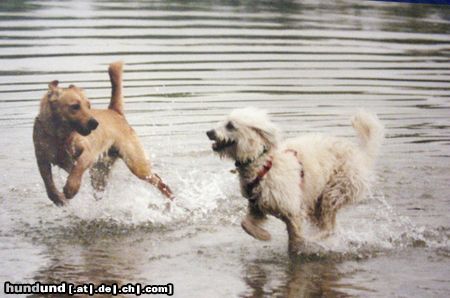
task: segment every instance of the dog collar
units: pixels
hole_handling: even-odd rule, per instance
[[[264,177],[269,172],[272,167],[273,163],[272,162],[272,157],[270,157],[266,162],[263,167],[258,173],[255,179],[253,180],[245,186],[245,190],[247,194],[251,197],[252,197],[253,191],[260,183],[261,181]]]
[[[242,168],[246,167],[255,161],[268,152],[268,149],[264,146],[263,150],[256,158],[252,159],[247,159],[247,160],[243,162],[237,161],[235,162],[235,166],[238,168]]]

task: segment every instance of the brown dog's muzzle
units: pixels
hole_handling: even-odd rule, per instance
[[[88,127],[90,130],[94,130],[98,127],[99,123],[93,118],[91,118],[88,122]]]
[[[86,125],[82,125],[82,124],[76,121],[72,122],[71,123],[72,128],[80,134],[84,136],[86,136],[90,134],[92,130],[95,130],[98,126],[99,125],[98,121],[93,118],[90,118],[87,123]]]

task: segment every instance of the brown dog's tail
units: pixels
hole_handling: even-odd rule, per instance
[[[122,115],[124,114],[123,107],[122,86],[122,82],[123,62],[119,61],[110,64],[108,69],[112,90],[110,103],[108,108],[113,110],[117,112]]]

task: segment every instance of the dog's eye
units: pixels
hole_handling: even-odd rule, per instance
[[[81,107],[80,104],[73,104],[72,106],[71,104],[71,109],[75,111],[80,110]]]
[[[235,128],[235,127],[231,121],[227,123],[226,128],[228,130],[234,130]]]

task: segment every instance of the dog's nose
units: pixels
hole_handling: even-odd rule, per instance
[[[210,140],[215,140],[216,138],[216,134],[215,130],[210,130],[206,132],[207,135]]]
[[[99,123],[93,118],[91,118],[88,122],[88,128],[92,130],[95,130],[97,127]]]

